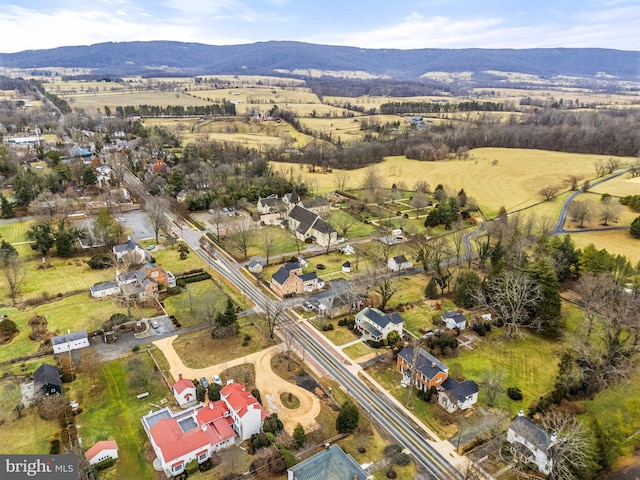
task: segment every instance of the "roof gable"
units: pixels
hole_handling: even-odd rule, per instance
[[[366,480],[368,475],[356,461],[351,456],[347,454],[337,445],[332,445],[331,447],[309,458],[289,469],[293,473],[293,477],[297,480]]]
[[[60,376],[58,368],[48,364],[44,363],[36,369],[33,375],[34,385],[37,391],[43,386],[48,384],[49,385],[61,386],[62,382]]]
[[[176,393],[180,394],[187,389],[195,389],[195,386],[191,380],[183,378],[184,379],[181,379],[173,385],[173,388]]]
[[[550,435],[534,423],[522,415],[520,413],[512,422],[508,428],[524,438],[529,442],[542,451],[546,452],[553,445]]]
[[[403,319],[398,313],[394,312],[391,314],[385,314],[379,310],[375,308],[368,307],[362,310],[361,314],[367,318],[372,322],[381,328],[386,328],[390,323],[397,325],[403,323]]]
[[[86,457],[89,462],[96,456],[104,450],[117,450],[118,448],[116,442],[113,440],[103,440],[99,441],[90,448],[85,453]]]
[[[51,345],[57,345],[62,344],[88,338],[87,330],[80,330],[78,331],[72,332],[65,334],[57,336],[51,338]]]
[[[433,379],[439,373],[443,373],[448,376],[448,367],[434,356],[422,348],[419,348],[416,367],[421,374],[430,379]],[[406,361],[410,366],[413,362],[413,354],[414,352],[413,347],[406,347],[397,354]]]

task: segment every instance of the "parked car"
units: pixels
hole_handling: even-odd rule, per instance
[[[209,386],[209,382],[207,381],[206,377],[202,377],[200,380],[200,382],[204,388],[207,388]]]
[[[223,207],[223,212],[227,212],[230,210],[226,207]]]
[[[313,303],[312,305],[309,301],[305,301],[307,302],[304,302],[303,306],[305,310],[309,311],[313,310]]]
[[[147,247],[147,251],[148,250],[150,251],[155,249],[156,248],[154,244],[150,245]]]
[[[152,328],[157,329],[160,327],[159,322],[156,320],[151,320],[151,322],[150,323]]]
[[[217,375],[213,374],[212,377],[213,382],[221,386],[223,385],[221,378]]]

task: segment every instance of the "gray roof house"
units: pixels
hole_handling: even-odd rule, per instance
[[[515,451],[519,453],[527,460],[535,464],[541,473],[548,475],[553,467],[552,449],[557,444],[557,436],[555,433],[549,434],[535,424],[524,416],[524,412],[520,411],[517,416],[510,424],[507,435],[507,441],[514,447]]]
[[[389,258],[387,266],[390,269],[395,272],[408,270],[413,267],[413,263],[406,259],[405,255],[400,255]]]
[[[89,343],[87,330],[79,330],[81,331],[70,332],[66,334],[55,336],[51,338],[51,345],[52,345],[54,354],[57,354],[87,347],[89,347]]]
[[[296,204],[289,213],[288,222],[289,229],[293,231],[298,239],[304,241],[309,239],[321,246],[326,247],[337,242],[337,232],[330,224],[321,218],[315,213]]]
[[[453,329],[457,328],[462,331],[466,328],[466,317],[462,313],[455,311],[450,311],[441,315],[442,320],[449,329]]]
[[[151,260],[151,256],[149,252],[140,245],[129,238],[127,242],[113,247],[113,252],[118,262],[122,262],[126,256],[130,257],[132,263],[137,263],[141,264]]]
[[[62,394],[62,381],[57,367],[44,363],[36,369],[33,375],[34,388],[36,392],[42,391],[45,395],[58,394]]]
[[[275,194],[269,196],[265,198],[259,198],[257,202],[257,210],[259,214],[277,213],[277,207],[281,202]]]
[[[402,334],[404,322],[401,316],[397,313],[386,314],[375,308],[367,307],[356,314],[355,319],[355,326],[357,330],[361,332],[366,339],[378,342],[386,338],[392,331],[396,331],[401,337]]]
[[[332,446],[288,469],[288,480],[365,480],[369,477],[366,472],[351,456],[347,454],[337,445]]]
[[[441,389],[438,393],[438,403],[446,410],[451,413],[457,410],[465,410],[472,407],[477,402],[479,389],[477,384],[473,381],[467,380],[460,382],[452,378],[448,378],[441,384]]]

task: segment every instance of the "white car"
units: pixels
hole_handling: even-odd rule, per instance
[[[157,329],[159,328],[159,322],[156,320],[152,320],[150,323],[152,328]]]
[[[222,386],[223,384],[221,378],[217,375],[213,374],[215,375],[212,375],[212,379],[214,383],[219,385]]]
[[[149,245],[146,249],[150,251],[155,249],[156,248],[155,245],[151,244],[153,245]]]

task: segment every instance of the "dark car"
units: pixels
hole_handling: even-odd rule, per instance
[[[209,382],[207,381],[206,377],[202,377],[200,380],[200,382],[204,388],[207,388],[209,386]]]

